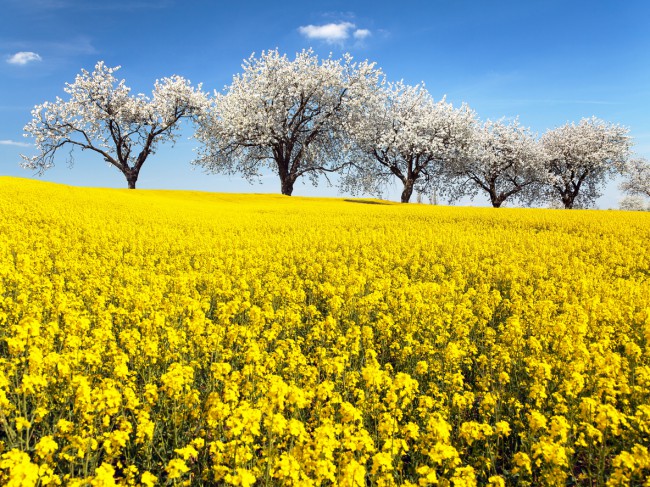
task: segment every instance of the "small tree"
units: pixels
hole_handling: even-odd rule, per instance
[[[403,186],[400,202],[409,203],[414,188],[423,193],[430,193],[433,184],[444,166],[462,155],[469,146],[475,114],[465,105],[457,109],[443,99],[436,103],[422,85],[410,86],[401,82],[391,83],[372,93],[359,116],[355,117],[350,125],[351,138],[356,147],[358,155],[352,169],[343,180],[342,187],[354,193],[363,191],[380,194],[383,188],[395,177],[399,179]]]
[[[623,173],[625,178],[619,187],[622,191],[631,196],[637,195],[645,197],[650,197],[650,161],[643,158],[633,158],[624,166]]]
[[[71,151],[75,147],[96,152],[108,163],[123,173],[130,189],[134,189],[141,169],[149,155],[154,153],[159,143],[167,141],[174,142],[179,122],[183,118],[192,117],[205,108],[208,99],[201,91],[201,84],[195,89],[183,77],[175,76],[156,81],[151,99],[141,94],[133,97],[124,80],[118,81],[113,75],[120,67],[108,68],[100,60],[91,74],[83,69],[72,84],[66,84],[64,91],[70,96],[67,102],[58,97],[54,103],[46,102],[32,110],[33,120],[24,127],[27,136],[35,137],[38,154],[31,157],[23,156],[22,166],[42,173],[53,165],[56,153],[65,146],[70,147]],[[69,163],[74,162],[70,153]]]
[[[577,124],[571,123],[546,132],[541,139],[542,146],[545,153],[547,173],[549,177],[545,193],[546,198],[560,200],[567,210],[575,206],[590,207],[600,195],[603,185],[624,167],[630,148],[630,139],[627,134],[629,129],[594,118],[583,119]]]
[[[629,195],[622,198],[619,202],[619,207],[621,210],[632,211],[645,211],[650,210],[650,206],[641,195]]]
[[[494,207],[498,209],[507,199],[518,198],[523,201],[531,200],[545,175],[541,150],[535,136],[526,128],[520,126],[518,120],[508,123],[502,120],[496,121],[488,120],[475,129],[471,150],[466,157],[457,159],[454,164],[448,166],[447,172],[440,189],[453,200],[466,196],[473,198],[481,191],[486,193]]]
[[[310,50],[304,50],[292,61],[274,49],[258,56],[252,55],[243,65],[243,73],[235,76],[232,83],[223,94],[216,94],[210,112],[202,118],[196,136],[203,144],[194,163],[211,172],[242,175],[250,181],[260,178],[262,167],[269,167],[279,175],[282,195],[291,195],[298,177],[307,176],[316,184],[319,176],[339,170],[348,163],[348,148],[346,127],[354,105],[362,105],[367,92],[378,83],[380,72],[369,62],[353,63],[349,54],[338,60],[330,58],[321,60]]]

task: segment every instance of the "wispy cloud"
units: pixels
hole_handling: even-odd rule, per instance
[[[19,142],[11,140],[6,139],[4,140],[0,140],[0,145],[14,146],[21,147],[31,147],[31,144],[23,142]]]
[[[9,64],[17,66],[24,66],[31,63],[40,62],[46,65],[60,64],[61,60],[81,55],[97,54],[98,52],[90,38],[86,36],[75,36],[64,39],[45,41],[35,41],[8,39],[0,37],[0,43],[7,51],[15,53],[5,57],[5,61]]]
[[[349,31],[355,27],[354,23],[346,22],[341,22],[339,23],[332,23],[321,25],[308,25],[299,27],[299,32],[308,38],[322,40],[328,43],[341,43],[349,37]]]
[[[22,51],[16,53],[12,55],[7,59],[7,63],[17,65],[25,65],[29,63],[37,61],[41,61],[42,59],[40,55],[34,52],[28,51]]]
[[[371,31],[367,29],[358,29],[354,31],[353,35],[355,39],[362,40],[370,36],[371,35]]]
[[[308,25],[299,27],[299,32],[307,38],[321,40],[329,44],[343,44],[351,35],[358,41],[365,39],[371,35],[371,31],[367,29],[357,29],[355,23],[345,21],[336,23],[329,23],[321,25]]]

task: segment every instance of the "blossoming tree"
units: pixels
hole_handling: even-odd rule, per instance
[[[41,173],[53,166],[56,153],[64,147],[79,148],[97,153],[108,163],[122,172],[126,178],[129,188],[134,189],[141,169],[149,155],[154,153],[159,143],[176,140],[180,119],[194,116],[207,106],[207,97],[201,90],[201,85],[194,89],[184,77],[174,76],[156,81],[151,98],[141,94],[133,96],[123,80],[119,81],[113,75],[120,67],[109,68],[100,60],[91,73],[83,69],[73,83],[67,83],[64,91],[70,96],[67,101],[57,97],[56,102],[47,102],[36,106],[32,112],[33,119],[25,127],[26,136],[33,136],[38,153],[31,157],[23,155],[22,167],[37,170]],[[68,161],[72,163],[71,153]]]
[[[494,208],[499,208],[506,200],[516,198],[525,201],[534,196],[536,190],[545,178],[543,159],[539,144],[530,130],[521,126],[517,120],[509,123],[503,120],[493,121],[489,120],[476,126],[470,150],[466,156],[456,159],[454,164],[448,166],[444,180],[439,189],[453,200],[465,196],[475,197],[479,192],[485,192]]]
[[[411,86],[401,82],[388,83],[379,90],[372,91],[359,116],[353,118],[350,125],[351,137],[359,153],[352,170],[343,179],[343,186],[352,192],[365,191],[377,193],[395,177],[404,185],[401,196],[402,203],[408,203],[415,189],[424,192],[436,179],[444,166],[468,150],[475,118],[474,113],[465,105],[455,108],[443,99],[436,102],[422,85]]]
[[[619,201],[619,209],[629,211],[650,211],[650,206],[642,196],[634,194],[635,195],[627,195]]]
[[[635,195],[639,196],[650,197],[650,161],[644,158],[633,158],[624,167],[623,172],[625,179],[620,185],[620,189],[629,195]]]
[[[296,179],[307,175],[315,185],[319,176],[340,170],[348,161],[347,127],[354,107],[363,105],[367,92],[376,86],[381,74],[372,63],[365,62],[355,63],[347,53],[342,59],[320,59],[310,50],[302,50],[292,61],[274,49],[257,56],[253,55],[243,63],[243,73],[236,75],[225,93],[216,93],[209,114],[201,118],[196,137],[201,143],[195,163],[209,172],[240,174],[250,181],[260,178],[263,167],[270,168],[279,175],[282,194],[292,195]]]
[[[567,210],[577,205],[581,207],[591,206],[600,195],[604,184],[623,169],[629,154],[631,144],[627,128],[592,117],[583,119],[578,124],[570,123],[546,132],[541,139],[542,146],[545,153],[546,163],[549,179],[545,193],[548,199],[559,199]]]

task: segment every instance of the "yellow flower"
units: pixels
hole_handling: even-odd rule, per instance
[[[241,468],[237,468],[234,475],[230,474],[226,475],[225,478],[226,482],[236,486],[243,487],[251,487],[255,483],[256,479],[255,475],[249,470]]]
[[[191,443],[192,446],[197,449],[202,449],[205,445],[205,440],[202,438],[195,438]]]
[[[290,479],[294,482],[298,482],[300,478],[301,467],[299,462],[293,455],[286,453],[282,453],[279,459],[276,460],[275,466],[276,470],[274,474],[274,477],[282,479]]]
[[[46,458],[50,457],[52,453],[58,449],[58,445],[56,441],[54,441],[53,436],[48,435],[41,438],[35,446],[36,454],[41,458]]]
[[[148,471],[144,471],[141,476],[141,482],[143,486],[147,487],[151,487],[155,486],[157,481],[157,477]]]
[[[518,474],[526,474],[530,475],[532,473],[531,466],[531,461],[529,456],[525,453],[521,452],[516,452],[513,457],[513,462],[515,466],[513,469],[513,473]]]
[[[542,429],[546,428],[547,421],[546,417],[537,410],[532,410],[528,415],[528,420],[530,427],[533,432],[536,432]]]
[[[506,421],[500,421],[495,424],[495,428],[494,429],[496,434],[500,436],[509,436],[511,429],[509,423]]]
[[[353,405],[346,401],[345,401],[340,404],[341,420],[342,422],[347,423],[345,422],[359,421],[362,419],[362,415]]]
[[[114,477],[115,473],[115,470],[112,466],[105,463],[102,463],[95,471],[95,475],[90,484],[97,487],[109,487],[116,486],[117,484]]]
[[[27,418],[21,417],[20,416],[15,418],[15,422],[16,430],[20,433],[23,429],[27,429],[31,427],[31,422],[26,419]]]
[[[169,479],[172,480],[179,478],[185,473],[189,471],[189,467],[188,467],[183,459],[171,459],[167,464],[165,468]]]
[[[475,473],[474,469],[470,466],[463,467],[459,467],[455,469],[453,477],[451,479],[452,484],[456,487],[473,487],[477,486]]]
[[[493,432],[493,428],[487,424],[474,422],[473,420],[468,422],[464,422],[461,426],[459,436],[465,439],[469,445],[472,445],[474,441],[479,440],[484,440],[492,436]]]
[[[391,454],[383,451],[375,454],[372,458],[372,463],[371,474],[375,475],[381,472],[393,470],[393,459]]]
[[[62,433],[68,433],[72,431],[74,427],[74,423],[71,422],[64,419],[60,419],[57,423],[57,429]]]
[[[438,484],[438,476],[436,470],[431,468],[427,466],[418,467],[417,472],[420,476],[418,483],[421,487],[425,487],[425,486]]]
[[[196,449],[191,445],[189,445],[181,449],[176,449],[173,451],[186,461],[191,459],[195,459],[198,457],[198,453]]]
[[[506,483],[503,477],[498,475],[495,475],[488,478],[488,485],[491,487],[505,487]]]
[[[428,363],[425,361],[418,361],[415,368],[416,373],[421,374],[426,374],[428,370]]]
[[[36,485],[39,477],[39,467],[30,461],[29,455],[24,452],[14,449],[4,453],[0,457],[0,479],[5,486],[10,487],[27,487]]]
[[[339,480],[339,485],[342,487],[364,487],[366,484],[366,471],[364,467],[354,459],[351,459],[342,469]]]

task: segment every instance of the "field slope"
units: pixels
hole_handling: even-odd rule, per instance
[[[381,486],[448,485],[643,485],[650,472],[650,215],[644,213],[438,207],[423,205],[371,204],[379,201],[187,192],[79,188],[5,177],[0,179],[0,483],[10,485],[303,485]]]

